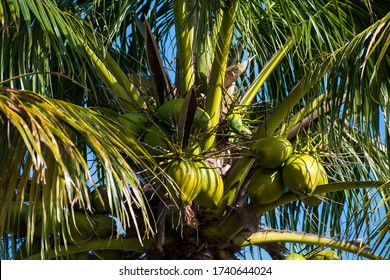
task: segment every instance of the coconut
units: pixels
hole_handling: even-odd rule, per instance
[[[285,257],[285,260],[306,260],[306,258],[299,254],[295,253],[293,253],[289,254],[289,255]]]
[[[323,200],[323,197],[325,197],[326,193],[322,193],[320,194],[315,196],[307,197],[309,198],[304,198],[303,200],[306,205],[310,207],[314,207],[320,205]],[[328,178],[326,174],[326,172],[322,164],[319,165],[320,175],[320,179],[318,183],[318,185],[328,184]]]
[[[241,131],[243,124],[241,116],[238,114],[233,113],[233,114],[228,115],[226,118],[227,124],[230,129],[236,131]]]
[[[69,230],[65,229],[66,233],[66,240],[70,243],[75,245],[79,245],[88,241],[92,239],[96,234],[96,230],[93,222],[86,213],[79,211],[74,211],[74,221],[72,215],[69,216]]]
[[[311,195],[315,189],[319,184],[323,182],[324,178],[321,169],[321,165],[318,160],[311,156],[306,154],[294,154],[289,157],[286,161],[282,169],[283,180],[285,183],[288,189],[298,194]]]
[[[202,162],[195,162],[200,171],[201,177],[201,190],[197,197],[193,201],[202,206],[212,209],[216,209],[220,203],[223,195],[224,189],[223,181],[221,176],[216,170],[206,163]]]
[[[107,186],[106,185],[102,185],[95,189],[93,190],[91,194],[91,205],[95,213],[99,213],[106,214],[110,213],[110,209],[109,202]]]
[[[165,153],[170,150],[170,146],[169,143],[172,139],[172,134],[170,130],[163,125],[161,125],[153,124],[145,133],[142,142],[145,143],[145,146],[149,153],[153,155],[161,155]]]
[[[111,217],[107,215],[101,214],[92,214],[91,217],[94,223],[95,232],[95,236],[99,238],[109,237],[110,236],[115,232],[116,232],[116,221]]]
[[[193,161],[186,159],[174,159],[166,165],[165,171],[172,181],[168,181],[166,185],[168,191],[172,199],[179,205],[186,205],[193,201],[198,195],[201,190],[201,175],[200,171],[198,167]]]
[[[137,111],[133,111],[120,115],[118,118],[119,123],[120,123],[126,127],[130,130],[138,137],[144,132],[145,128],[146,126],[147,128],[148,118],[142,113]]]
[[[184,98],[178,98],[167,101],[158,108],[156,112],[157,116],[162,120],[172,125],[177,126],[179,117],[181,110],[182,105],[184,101]],[[209,115],[201,108],[197,107],[196,110],[192,127],[195,130],[202,131],[206,131],[210,128],[211,124]]]
[[[251,177],[248,186],[248,196],[249,194],[251,204],[264,204],[273,202],[280,198],[283,194],[285,190],[285,187],[282,179],[282,175],[280,169],[268,169],[262,167],[255,171]]]
[[[251,149],[253,155],[257,161],[258,165],[268,168],[276,168],[282,165],[285,160],[292,154],[293,149],[291,143],[286,139],[278,137],[264,137],[255,142]]]

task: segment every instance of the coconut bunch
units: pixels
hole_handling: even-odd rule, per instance
[[[272,203],[278,199],[288,190],[300,195],[309,196],[303,200],[309,206],[316,206],[321,203],[321,199],[313,195],[313,193],[318,185],[327,184],[328,180],[324,167],[315,157],[307,154],[293,153],[293,148],[291,143],[286,139],[278,137],[264,137],[255,142],[250,150],[252,155],[256,160],[258,167],[251,176],[247,188],[251,204],[261,204]]]
[[[166,193],[177,206],[185,206],[193,202],[210,209],[216,209],[221,201],[224,189],[221,175],[215,168],[205,161],[205,157],[200,155],[201,150],[200,143],[210,128],[210,117],[203,109],[198,106],[195,97],[190,95],[186,98],[176,98],[165,101],[152,112],[133,111],[120,115],[119,120],[127,129],[131,130],[144,146],[153,158],[165,172],[166,178],[157,178],[151,183],[155,190],[162,198]]]

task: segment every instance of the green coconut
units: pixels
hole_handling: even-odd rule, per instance
[[[164,126],[162,125],[153,124],[150,128],[148,128],[142,140],[142,142],[146,145],[144,145],[150,154],[155,155],[161,155],[167,153],[171,148],[169,144],[170,141],[172,141],[172,132]]]
[[[241,131],[241,129],[243,125],[242,119],[240,115],[235,113],[231,114],[226,117],[227,124],[230,129],[236,131]]]
[[[249,127],[244,124],[240,127],[240,130],[241,134],[248,135],[248,136],[253,134],[252,133],[252,132]]]
[[[289,254],[289,255],[285,257],[285,260],[306,260],[306,258],[299,254],[295,253],[293,253]]]
[[[298,194],[311,195],[319,184],[323,182],[324,178],[321,172],[321,165],[318,160],[311,156],[306,154],[292,154],[286,161],[282,169],[283,180],[285,183],[288,189]]]
[[[109,202],[107,186],[106,185],[102,185],[95,189],[93,190],[91,194],[91,205],[95,213],[107,214],[110,213],[110,209]]]
[[[172,125],[177,126],[179,117],[184,100],[184,98],[178,98],[167,101],[158,108],[156,112],[157,116],[162,120]],[[203,132],[208,130],[210,128],[211,124],[209,115],[201,108],[197,107],[196,110],[192,127],[195,130]]]
[[[133,111],[120,115],[118,118],[119,123],[120,123],[126,127],[130,130],[138,137],[142,134],[147,126],[148,122],[148,118],[142,113],[137,111]]]
[[[193,201],[197,197],[201,190],[201,175],[200,171],[198,167],[193,161],[186,159],[174,159],[166,166],[165,171],[172,181],[168,181],[166,185],[169,193],[172,199],[179,205],[186,205]]]
[[[95,236],[99,238],[103,238],[111,236],[115,231],[116,233],[116,221],[111,217],[107,215],[103,214],[92,214],[91,217],[93,221],[94,225],[93,224],[95,231]]]
[[[310,207],[314,207],[319,205],[322,203],[324,196],[325,198],[326,193],[321,193],[321,194],[302,199],[306,205]],[[328,184],[328,178],[325,170],[322,164],[319,165],[320,175],[320,179],[318,183],[318,185]]]
[[[281,197],[285,191],[285,186],[282,179],[282,175],[280,169],[270,169],[261,167],[253,173],[249,181],[248,186],[248,195],[250,199],[251,204],[263,204],[270,203],[275,201]]]
[[[194,202],[202,206],[212,209],[216,209],[220,203],[223,195],[224,190],[224,186],[222,178],[220,174],[213,168],[205,162],[195,162],[200,171],[201,177],[201,190],[197,197],[195,198]]]
[[[69,229],[65,229],[66,234],[65,234],[67,242],[75,245],[79,245],[84,243],[90,240],[96,236],[96,229],[93,221],[86,213],[79,211],[74,211],[74,220],[72,215],[69,215]]]
[[[324,250],[319,252],[309,259],[312,260],[339,260],[339,258],[335,251],[331,250]]]
[[[291,143],[287,139],[278,137],[265,137],[258,140],[253,144],[252,151],[254,157],[259,165],[268,168],[276,168],[282,165],[285,160],[292,154],[293,149]]]

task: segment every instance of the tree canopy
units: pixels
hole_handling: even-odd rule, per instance
[[[246,246],[255,258],[265,251],[275,259],[280,259],[290,252],[302,253],[308,258],[327,247],[337,250],[338,257],[389,258],[389,162],[390,18],[390,3],[386,0],[339,1],[335,0],[263,1],[185,0],[126,1],[4,0],[0,2],[1,31],[0,48],[0,206],[1,258],[65,258],[83,253],[99,255],[100,250],[121,251],[120,257],[133,258],[181,258],[185,251],[187,258],[219,258],[248,257]],[[285,190],[280,197],[269,203],[256,204],[248,196],[248,183],[260,165],[252,153],[258,140],[271,136],[285,138],[292,144],[292,153],[311,155],[323,165],[327,178],[310,194]],[[192,169],[178,175],[167,167],[177,158],[206,163],[221,176],[223,187],[221,203],[211,209],[191,200],[186,206],[174,199],[178,185],[174,177],[185,178]],[[181,100],[177,115],[164,122],[160,107],[172,100]],[[135,127],[126,122],[135,111],[143,122]],[[320,205],[310,206],[305,198],[320,198]],[[199,128],[203,116],[208,116],[205,129]],[[104,208],[99,214],[96,201]]]

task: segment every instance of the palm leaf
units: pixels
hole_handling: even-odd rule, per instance
[[[151,214],[154,210],[147,202],[141,185],[160,176],[158,166],[142,148],[130,130],[116,122],[117,113],[148,105],[148,115],[154,108],[147,82],[149,77],[144,30],[137,19],[146,16],[161,56],[159,68],[165,67],[171,77],[176,74],[176,88],[180,88],[181,77],[187,76],[196,82],[193,95],[197,97],[207,96],[206,109],[214,118],[212,136],[206,147],[214,147],[215,139],[223,129],[223,110],[233,111],[240,102],[250,106],[246,115],[250,128],[258,131],[249,143],[244,136],[234,148],[240,149],[265,135],[291,132],[296,150],[317,154],[324,162],[333,184],[318,187],[318,191],[329,192],[320,207],[307,208],[301,198],[289,192],[275,203],[256,209],[255,214],[239,204],[235,211],[220,211],[230,215],[223,218],[222,228],[207,223],[199,232],[202,238],[232,239],[240,243],[246,232],[240,233],[251,221],[235,213],[242,212],[251,216],[261,215],[262,222],[276,229],[286,229],[318,234],[334,240],[354,240],[354,253],[359,242],[367,243],[375,253],[388,257],[388,202],[389,132],[383,127],[388,125],[389,1],[366,1],[359,3],[332,1],[237,1],[233,3],[235,22],[229,21],[229,1],[94,1],[31,1],[0,1],[2,27],[0,45],[1,68],[0,75],[2,89],[0,151],[2,169],[13,171],[1,175],[1,196],[14,204],[2,205],[1,225],[8,229],[20,216],[17,210],[28,204],[29,231],[43,233],[41,253],[47,253],[50,246],[49,233],[55,230],[63,235],[51,235],[56,246],[72,239],[66,236],[77,212],[90,212],[89,190],[101,184],[108,184],[108,205],[110,210],[130,232],[152,234],[155,227]],[[243,185],[254,161],[234,154],[230,160],[234,163],[226,179],[227,191],[245,199]],[[229,66],[238,64],[251,58],[245,71],[235,78],[236,83],[225,94],[224,81]],[[286,244],[291,249],[302,251],[318,250],[318,242],[302,241]],[[67,243],[65,250],[55,250],[50,257],[61,256],[81,249]],[[13,256],[20,240],[5,234],[2,242],[13,247]],[[117,239],[114,247],[140,251],[139,244],[122,243]],[[44,224],[36,226],[38,207],[43,207]],[[290,38],[295,44],[288,52],[280,51]],[[272,248],[261,241],[257,245],[268,250],[280,250],[280,245]],[[183,110],[180,131],[188,131]],[[36,243],[31,233],[25,244],[32,248]],[[151,239],[144,239],[145,250],[155,245]],[[103,249],[94,241],[90,241],[91,249]],[[183,55],[183,46],[190,42],[188,54]],[[178,68],[171,66],[177,52]],[[182,93],[189,90],[187,77]],[[2,250],[3,256],[10,257],[8,250]],[[70,103],[40,96],[54,97]],[[16,187],[5,188],[2,183]],[[13,150],[13,142],[20,148]],[[223,153],[217,150],[213,156]],[[262,234],[254,234],[254,240]]]
[[[102,165],[105,171],[105,180],[112,199],[109,208],[112,214],[121,221],[125,231],[130,227],[135,227],[140,237],[138,226],[143,223],[145,228],[154,231],[148,216],[147,203],[144,198],[142,187],[133,169],[127,162],[124,156],[129,157],[138,166],[146,167],[138,155],[143,153],[143,149],[133,136],[131,132],[95,111],[53,99],[45,99],[34,94],[10,89],[1,93],[2,135],[2,147],[1,156],[10,158],[14,149],[18,154],[13,154],[12,172],[2,173],[1,180],[2,196],[7,198],[8,203],[2,205],[1,218],[2,232],[9,214],[10,204],[16,194],[18,201],[23,201],[22,197],[27,193],[27,186],[30,197],[28,201],[30,205],[41,205],[49,212],[44,212],[42,231],[43,236],[48,240],[50,231],[57,230],[61,222],[68,220],[67,215],[77,205],[83,209],[91,211],[90,198],[90,188],[96,184],[91,175],[91,168],[86,161],[86,156],[83,151],[83,145],[77,144],[82,142],[93,152],[94,156]],[[32,237],[37,229],[34,229],[34,215],[27,225],[31,230],[28,235],[28,240],[32,241]],[[133,208],[142,208],[143,217],[136,217]],[[5,157],[1,164],[9,164]],[[15,188],[4,186],[17,186],[17,193]],[[6,130],[11,128],[11,134]]]

